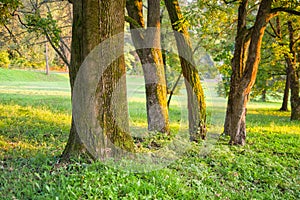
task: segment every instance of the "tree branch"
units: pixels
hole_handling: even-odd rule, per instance
[[[278,36],[273,34],[266,29],[265,32],[269,35],[274,38],[277,38]]]
[[[14,12],[12,15],[13,16],[17,16],[20,23],[22,25],[26,28],[28,28],[27,24],[24,23],[21,18],[19,14]]]
[[[125,16],[125,21],[127,22],[135,28],[138,29],[143,28],[136,20],[128,16]]]
[[[71,51],[70,47],[66,44],[62,38],[60,38],[60,41],[63,47],[64,47],[69,51],[67,52],[71,53]]]
[[[44,33],[47,39],[52,47],[64,62],[68,67],[69,69],[71,66],[68,60],[65,55],[61,54],[63,53],[59,51],[59,50],[54,44],[49,35],[46,31],[45,29],[44,32]]]
[[[223,0],[225,4],[230,4],[236,2],[240,1],[238,0],[230,0],[232,1]]]
[[[10,35],[11,38],[13,39],[14,43],[18,44],[18,42],[15,36],[11,30],[5,25],[7,24],[3,24],[3,25]],[[18,49],[13,49],[20,55],[18,56],[23,57],[21,53]]]
[[[300,16],[300,11],[297,11],[292,9],[280,7],[276,8],[271,9],[271,13],[283,12],[290,13],[291,14]]]
[[[271,22],[270,20],[269,23],[272,29],[274,34],[271,34],[266,28],[266,32],[271,36],[274,38],[277,38],[275,37],[280,38],[280,36],[275,28]]]
[[[174,84],[169,96],[167,103],[167,104],[168,109],[171,101],[172,97],[172,95],[173,95],[176,88],[180,80],[182,75],[182,71],[181,70],[180,74],[177,79],[175,83],[176,84]]]
[[[296,38],[294,42],[297,43],[299,40],[300,42],[300,36],[297,38]]]

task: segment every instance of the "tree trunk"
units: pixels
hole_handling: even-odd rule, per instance
[[[294,65],[291,71],[291,120],[300,120],[300,106],[299,89],[299,75],[297,71],[295,66]]]
[[[77,74],[77,73],[83,61],[92,50],[103,41],[119,33],[123,32],[124,26],[124,1],[120,0],[79,0],[73,2],[73,20],[72,41],[71,66],[69,72],[72,95]],[[98,139],[103,141],[102,146],[98,147],[101,149],[105,149],[107,144],[111,142],[116,146],[132,151],[134,147],[133,141],[130,135],[126,132],[128,128],[127,108],[126,93],[126,82],[119,78],[125,74],[125,69],[124,56],[121,56],[109,65],[104,72],[98,84],[96,91],[96,97],[95,101],[97,113],[97,119],[95,119],[102,128],[103,132],[100,139]],[[85,152],[86,148],[77,131],[75,122],[73,117],[69,139],[62,156],[63,159],[68,159],[71,157]],[[118,113],[122,113],[125,128],[121,130],[116,121],[113,111],[115,111],[110,107],[114,104],[112,97],[116,86],[119,81],[120,91],[117,96],[123,101],[118,107]],[[94,153],[88,152],[95,160],[97,158]],[[123,48],[123,44],[119,44],[118,48]],[[110,44],[113,50],[114,44]]]
[[[49,75],[49,58],[48,45],[46,41],[45,46],[45,55],[46,69],[46,75]]]
[[[286,79],[285,83],[284,94],[281,109],[280,107],[280,111],[288,111],[288,100],[289,96],[290,84],[290,74],[289,67],[287,67],[286,70]]]
[[[260,58],[260,52],[262,40],[266,26],[272,16],[271,9],[272,0],[262,0],[259,9],[254,26],[251,31],[246,28],[247,10],[248,0],[243,0],[240,4],[238,14],[238,21],[237,34],[235,42],[235,49],[234,56],[232,60],[232,72],[230,89],[224,129],[225,134],[230,135],[230,144],[244,145],[246,141],[246,105],[249,99],[250,92],[255,82]]]
[[[194,63],[192,48],[189,36],[187,27],[182,23],[176,24],[183,18],[178,1],[176,0],[165,0],[166,7],[168,11],[175,37],[176,41],[181,64],[182,72],[185,79],[185,83],[188,97],[188,112],[190,139],[196,141],[206,138],[206,107],[203,88],[202,88],[199,76],[198,71],[195,66],[195,61]]]
[[[286,78],[285,83],[284,94],[281,109],[280,107],[279,111],[288,111],[288,102],[290,86],[290,72],[288,64],[286,67]],[[282,41],[282,37],[281,26],[280,18],[278,15],[276,18],[276,34],[278,38],[281,42]],[[288,56],[285,52],[284,58],[285,57],[286,62],[287,62]]]
[[[287,64],[290,72],[291,84],[290,82],[291,94],[291,100],[290,98],[291,104],[291,120],[300,120],[300,106],[299,87],[300,87],[299,80],[299,74],[297,64],[297,56],[295,48],[296,48],[294,34],[294,30],[293,26],[292,21],[288,21],[289,41],[289,48],[290,54],[286,59]]]
[[[268,101],[267,100],[267,95],[266,97],[267,93],[267,89],[265,87],[262,91],[261,97],[261,101],[264,102]]]
[[[147,27],[145,31],[145,27],[143,15],[143,2],[140,0],[127,0],[126,6],[129,17],[135,21],[134,23],[130,23],[131,33],[133,42],[142,64],[143,68],[145,82],[148,128],[149,131],[156,131],[164,133],[169,133],[169,120],[166,96],[167,96],[165,75],[160,43],[160,0],[148,0],[148,8]],[[140,30],[136,30],[135,23],[137,23]]]
[[[82,8],[83,4],[82,0],[77,1],[73,2],[73,18],[72,31],[71,54],[71,64],[69,68],[69,73],[71,90],[71,94],[73,94],[73,89],[77,73],[84,59],[87,55],[82,55],[83,47],[82,37],[83,33],[83,12]],[[69,138],[66,146],[62,155],[62,160],[68,160],[72,157],[80,154],[85,152],[85,148],[82,142],[79,137],[73,117],[72,116],[71,130],[70,128]]]
[[[167,35],[168,34],[161,31],[161,46],[162,58],[164,67],[164,71],[166,84],[166,99],[167,97],[170,92],[169,83],[168,84],[167,73],[167,54],[165,42]],[[162,24],[162,22],[164,15],[164,9],[162,9],[160,13],[160,24]],[[168,106],[169,108],[169,103]]]

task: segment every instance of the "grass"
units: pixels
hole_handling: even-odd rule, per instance
[[[227,146],[228,138],[222,138],[216,143],[208,154],[201,155],[202,145],[192,144],[192,148],[179,159],[162,169],[144,173],[131,173],[127,171],[121,171],[98,162],[89,164],[84,160],[79,158],[69,165],[57,165],[58,158],[66,143],[70,126],[71,105],[67,79],[63,76],[56,74],[49,80],[40,73],[37,78],[36,73],[27,76],[18,75],[17,79],[5,79],[3,74],[17,74],[21,72],[0,69],[0,193],[0,199],[300,199],[300,151],[300,122],[289,122],[289,112],[279,112],[280,103],[249,103],[247,119],[248,140],[244,147]],[[131,109],[131,119],[143,127],[146,115],[136,110],[143,110],[142,103],[138,103],[143,97],[140,80],[129,79],[128,84],[132,86],[141,87],[128,92],[132,102],[128,104]],[[218,99],[214,104],[218,109],[222,109],[222,100]],[[174,108],[173,112],[174,118],[181,114]],[[207,98],[215,98],[213,94]]]

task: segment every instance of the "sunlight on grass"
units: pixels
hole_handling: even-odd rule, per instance
[[[0,89],[0,93],[15,94],[32,95],[44,95],[51,96],[49,95],[58,96],[70,96],[70,92],[64,92],[58,91],[52,92],[40,90],[32,90],[12,89],[14,90],[8,89]]]
[[[132,173],[125,171],[120,171],[97,162],[87,164],[87,160],[80,158],[74,159],[72,164],[66,165],[58,165],[57,161],[67,141],[71,117],[71,109],[68,81],[62,82],[61,77],[52,76],[50,81],[41,83],[45,77],[41,74],[36,75],[26,73],[24,78],[29,82],[18,82],[13,79],[8,82],[0,82],[0,191],[2,199],[185,199],[189,200],[200,199],[300,199],[300,122],[289,122],[290,112],[281,112],[277,111],[280,107],[280,103],[267,103],[251,102],[248,107],[247,122],[247,143],[244,147],[228,146],[228,138],[222,137],[207,154],[200,154],[204,148],[201,144],[191,143],[192,148],[187,151],[182,157],[163,169],[146,173]],[[139,77],[128,77],[129,110],[131,121],[132,131],[136,128],[147,132],[147,119],[143,85],[143,79]],[[174,96],[170,110],[170,125],[172,133],[177,133],[179,129],[188,130],[187,115],[187,108],[181,105],[182,98]],[[206,83],[211,92],[206,98],[213,103],[208,103],[208,118],[212,129],[219,125],[224,119],[224,100],[213,95],[213,83]],[[21,72],[4,71],[0,69],[0,79],[6,77],[3,73],[7,73],[9,78],[16,76],[21,78]],[[162,134],[155,139],[162,145],[169,142]],[[7,92],[6,88],[11,88],[11,94]],[[28,92],[36,92],[37,96]],[[33,83],[33,78],[39,81]],[[151,139],[145,145],[151,144]]]
[[[66,140],[67,134],[70,124],[71,119],[69,114],[63,113],[55,113],[43,108],[36,108],[29,106],[24,107],[19,105],[4,105],[0,104],[0,127],[1,139],[0,158],[8,157],[29,157],[41,151],[49,153],[51,150],[51,155],[60,153]]]

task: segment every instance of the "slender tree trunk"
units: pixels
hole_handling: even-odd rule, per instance
[[[124,9],[125,5],[123,0],[79,0],[73,2],[73,14],[72,47],[70,75],[71,90],[73,94],[73,89],[77,73],[82,63],[89,53],[99,44],[103,41],[119,33],[123,32],[124,28]],[[123,149],[132,151],[134,147],[133,140],[127,131],[128,127],[126,91],[126,82],[119,78],[125,75],[125,69],[124,56],[121,56],[109,65],[104,72],[98,84],[96,91],[95,108],[98,112],[96,121],[101,127],[104,133],[98,139],[103,142],[99,148],[104,149],[109,146],[105,146],[111,142],[115,145]],[[79,136],[73,118],[69,139],[62,156],[64,159],[68,159],[72,156],[85,152],[86,148]],[[118,83],[121,92],[118,93],[118,113],[123,113],[122,116],[124,117],[122,126],[123,130],[121,130],[119,125],[114,116],[114,110],[112,106],[115,102],[112,96]],[[123,44],[119,44],[117,48],[123,48]],[[96,159],[95,155],[88,152],[95,159]],[[115,47],[114,44],[110,44],[112,49]],[[88,129],[86,134],[91,134]]]
[[[167,35],[167,33],[163,33],[161,30],[161,46],[162,58],[164,67],[164,71],[166,84],[166,91],[167,89],[166,96],[167,94],[166,99],[167,97],[170,92],[168,80],[167,75],[167,54],[165,42]],[[164,9],[162,9],[160,13],[160,24],[162,24],[162,22],[164,15]],[[168,106],[169,108],[169,105]]]
[[[130,18],[134,20],[130,25],[133,42],[142,64],[143,68],[145,82],[147,115],[148,123],[148,131],[156,131],[164,133],[169,133],[169,121],[166,96],[167,96],[165,75],[160,43],[160,0],[148,0],[148,8],[147,27],[145,30],[145,24],[143,16],[143,4],[142,0],[127,0],[126,7]],[[142,29],[136,31],[137,26]]]
[[[185,83],[187,91],[188,99],[189,125],[190,139],[196,141],[206,138],[206,106],[204,96],[204,92],[200,82],[198,71],[195,66],[195,61],[194,63],[192,48],[189,36],[187,27],[182,23],[176,24],[183,18],[178,1],[176,0],[165,0],[166,8],[167,8],[174,32],[180,58],[182,73],[185,79]]]
[[[297,64],[297,56],[295,48],[296,48],[294,34],[294,30],[293,26],[292,21],[288,21],[289,41],[289,48],[290,54],[286,59],[287,64],[290,72],[291,84],[290,86],[291,90],[291,100],[290,98],[291,104],[291,120],[300,120],[300,101],[299,92],[300,88],[299,79],[299,74]]]
[[[175,83],[170,91],[169,97],[167,103],[169,109],[169,107],[170,103],[175,90],[177,86],[178,85],[182,75],[182,72],[180,72],[180,74],[177,78]]]
[[[288,111],[288,102],[290,86],[290,72],[288,64],[286,67],[286,76],[284,92],[283,100],[282,101],[282,105],[280,109],[278,110],[283,111]],[[280,18],[278,15],[276,18],[276,34],[279,40],[280,39],[282,42],[282,38],[281,25]],[[288,56],[287,54],[284,55],[286,61],[287,63]]]
[[[45,54],[46,68],[46,75],[49,75],[49,58],[48,45],[46,41],[45,46]]]
[[[268,89],[264,88],[261,95],[261,100],[262,102],[266,102],[267,100],[266,94],[267,96],[267,90]]]
[[[248,0],[242,0],[239,7],[237,34],[235,42],[235,49],[234,56],[232,60],[232,70],[231,83],[226,116],[224,127],[224,132],[230,136],[230,144],[244,145],[246,141],[246,106],[249,99],[249,95],[255,81],[257,73],[259,61],[260,61],[260,52],[262,40],[266,26],[272,16],[271,13],[271,8],[272,0],[262,0],[257,14],[255,23],[252,30],[248,30],[246,26]]]
[[[280,107],[280,111],[288,111],[288,100],[289,96],[290,84],[290,71],[288,66],[286,69],[286,78],[285,83],[284,94],[281,109]]]

